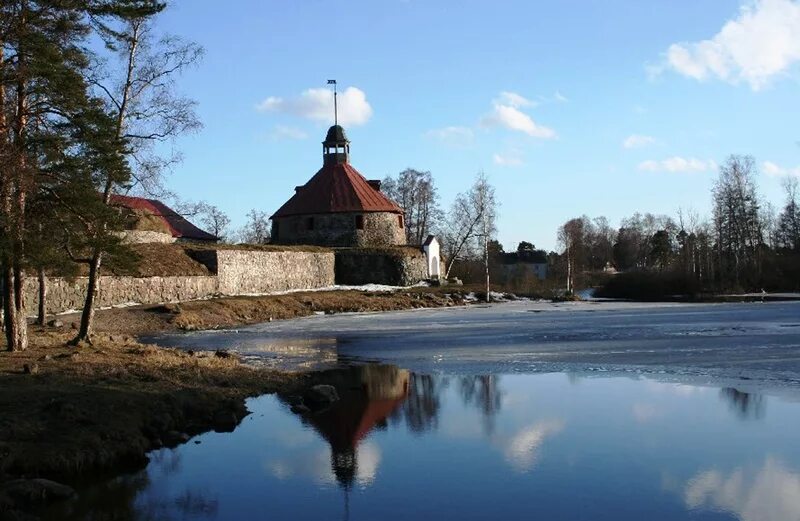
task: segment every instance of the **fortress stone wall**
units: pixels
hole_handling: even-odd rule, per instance
[[[213,297],[272,293],[285,291],[326,288],[338,284],[356,285],[374,283],[404,286],[411,285],[427,278],[427,264],[423,252],[411,247],[373,249],[344,248],[337,250],[303,251],[285,251],[230,249],[192,249],[188,247],[187,254],[206,266],[211,274],[207,276],[175,276],[163,277],[103,276],[100,280],[98,307],[109,307],[130,304],[155,304],[195,300]],[[69,279],[52,277],[48,279],[47,312],[51,314],[83,308],[88,277]],[[38,284],[35,277],[28,277],[25,284],[26,305],[29,315],[36,312],[38,300]]]

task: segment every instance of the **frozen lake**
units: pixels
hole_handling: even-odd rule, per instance
[[[376,361],[390,363],[415,371],[482,374],[552,372],[630,372],[654,374],[664,377],[747,381],[749,386],[788,387],[800,386],[800,302],[713,304],[636,304],[612,302],[560,303],[519,302],[496,305],[386,313],[321,316],[249,326],[235,331],[218,331],[166,336],[152,339],[165,346],[235,350],[252,362],[280,368],[323,368],[350,361]]]

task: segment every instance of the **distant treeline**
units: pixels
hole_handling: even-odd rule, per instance
[[[712,191],[712,216],[703,220],[694,212],[680,210],[676,217],[637,213],[623,220],[619,228],[612,228],[605,217],[591,219],[586,216],[571,219],[559,228],[558,236],[563,252],[550,256],[554,275],[564,280],[567,291],[587,285],[587,275],[598,271],[621,272],[608,280],[602,291],[605,296],[645,299],[675,295],[768,290],[797,291],[800,287],[800,218],[797,207],[798,179],[788,176],[784,181],[785,199],[779,212],[758,195],[755,183],[756,170],[754,158],[747,156],[730,156],[721,167]]]

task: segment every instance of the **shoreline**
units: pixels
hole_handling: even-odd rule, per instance
[[[14,519],[35,506],[66,497],[71,491],[68,485],[92,475],[113,475],[145,466],[150,450],[184,444],[191,436],[213,430],[220,432],[231,432],[248,413],[245,402],[249,397],[275,393],[293,393],[302,387],[306,378],[302,374],[249,366],[227,351],[185,351],[140,343],[138,337],[148,334],[227,328],[276,320],[304,317],[320,313],[371,312],[465,305],[467,292],[458,287],[448,292],[433,292],[428,288],[411,288],[390,293],[353,291],[301,292],[279,295],[225,298],[164,305],[136,306],[98,310],[93,344],[77,348],[66,346],[75,331],[77,315],[58,315],[52,327],[30,326],[30,346],[25,352],[0,352],[0,519]]]

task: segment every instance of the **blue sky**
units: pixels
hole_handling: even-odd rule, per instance
[[[224,5],[208,0],[176,1],[159,17],[156,29],[192,39],[206,49],[205,59],[179,81],[181,92],[197,100],[204,130],[176,142],[185,157],[167,183],[183,200],[206,200],[226,211],[238,227],[252,207],[272,213],[321,166],[321,141],[333,118],[324,85],[329,77],[339,80],[341,118],[352,142],[352,163],[367,178],[381,178],[409,167],[433,172],[445,208],[457,192],[467,189],[479,170],[487,173],[500,199],[499,238],[508,250],[524,239],[546,249],[556,248],[556,228],[569,218],[583,214],[608,217],[613,224],[636,211],[675,214],[679,206],[710,214],[710,190],[719,163],[730,153],[754,154],[761,170],[758,180],[762,195],[778,207],[782,202],[780,178],[800,174],[800,3],[794,0],[679,2],[673,0],[463,1],[450,0],[280,1],[237,0]]]

